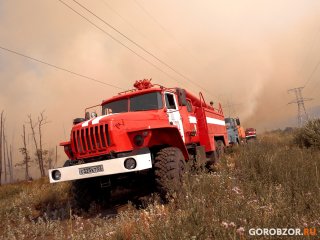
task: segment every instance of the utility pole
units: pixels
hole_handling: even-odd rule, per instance
[[[298,107],[298,116],[297,114],[298,122],[298,126],[301,127],[304,121],[303,120],[303,115],[304,113],[305,121],[309,120],[309,118],[305,108],[304,102],[306,101],[310,101],[313,99],[311,98],[304,98],[302,95],[302,91],[304,87],[299,87],[297,88],[293,88],[288,90],[288,94],[289,93],[293,92],[295,95],[296,99],[288,103],[289,104],[291,104],[296,103]]]

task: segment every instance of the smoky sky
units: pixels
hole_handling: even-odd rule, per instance
[[[181,76],[147,54],[126,39],[86,12],[71,0],[65,2],[140,55],[160,68],[169,75],[164,74],[131,52],[56,0],[2,0],[0,4],[0,46],[8,48],[67,69],[129,90],[136,79],[151,78],[154,83],[162,84],[169,87],[182,86],[196,94],[202,90],[207,101],[222,102],[226,115],[239,116],[245,127],[255,127],[261,130],[283,127],[296,115],[296,105],[287,105],[295,96],[287,94],[287,89],[304,85],[320,58],[320,2],[316,0],[299,1],[293,0],[270,1],[264,0],[227,0],[222,1],[212,0],[198,1],[184,0],[170,1],[122,0],[118,1],[112,0],[78,1],[93,12],[185,76]],[[28,113],[35,118],[44,110],[49,122],[45,127],[45,146],[49,148],[68,138],[73,118],[83,116],[85,107],[97,104],[102,100],[116,94],[120,90],[100,84],[88,80],[0,50],[0,109],[5,110],[8,136],[16,142],[15,150],[21,145],[22,124],[26,123]],[[307,109],[320,105],[316,95],[320,88],[319,80],[320,70],[315,72],[302,94],[315,99],[307,103]],[[17,162],[20,156],[16,153]],[[59,157],[64,158],[62,152]]]

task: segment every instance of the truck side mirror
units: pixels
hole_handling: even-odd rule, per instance
[[[176,90],[178,97],[178,104],[181,106],[186,106],[187,104],[186,93],[185,89],[177,88]]]
[[[92,112],[91,114],[91,118],[96,118],[97,117],[97,113],[96,112]]]
[[[85,120],[89,120],[90,118],[90,112],[85,112]]]

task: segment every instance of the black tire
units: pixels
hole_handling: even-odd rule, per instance
[[[181,188],[182,182],[182,178],[186,168],[186,163],[183,155],[180,149],[173,147],[167,147],[159,151],[156,156],[154,165],[155,169],[155,178],[156,188],[163,200],[171,196],[173,192],[177,192]]]
[[[67,167],[72,166],[72,160],[66,160],[66,161],[63,166],[63,167]]]
[[[211,153],[207,155],[207,161],[205,166],[208,171],[210,172],[215,171],[215,164],[217,163],[218,159],[217,160],[217,155],[216,151],[215,151],[211,152]]]
[[[76,208],[85,210],[86,211],[89,209],[92,202],[101,203],[106,202],[110,199],[110,195],[111,193],[110,189],[102,188],[104,189],[101,188],[99,178],[90,178],[86,179],[76,180],[72,182],[71,190],[71,194],[73,202],[73,204]]]
[[[217,140],[216,142],[215,140],[216,154],[217,162],[220,161],[225,152],[225,146],[223,141],[221,140]]]

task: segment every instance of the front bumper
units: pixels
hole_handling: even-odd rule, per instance
[[[151,153],[146,153],[144,154],[134,155],[126,157],[104,160],[90,163],[74,165],[72,166],[58,168],[49,170],[49,177],[50,183],[60,182],[88,178],[111,175],[115,174],[131,172],[143,170],[152,168]],[[133,158],[136,162],[136,167],[132,169],[125,168],[124,163],[127,158]],[[59,171],[61,175],[59,179],[55,179],[53,175],[57,172],[55,171]]]
[[[247,137],[245,138],[255,138],[256,136],[256,134],[250,134],[245,136]]]

